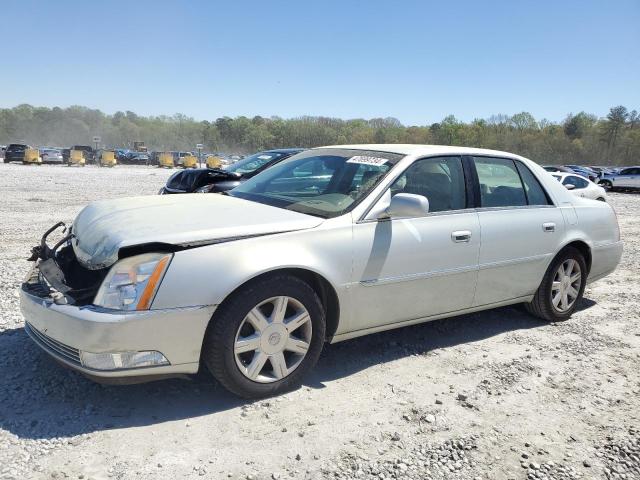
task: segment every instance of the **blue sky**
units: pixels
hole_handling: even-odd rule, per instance
[[[406,124],[427,124],[452,114],[462,120],[528,111],[538,117],[560,122],[567,113],[583,110],[602,116],[617,104],[640,110],[640,0],[489,1],[230,1],[4,1],[0,10],[0,108],[24,103],[49,106],[86,105],[109,113],[128,109],[144,115],[183,113],[198,119],[214,119],[221,115],[278,116],[322,115],[349,118],[396,117]]]

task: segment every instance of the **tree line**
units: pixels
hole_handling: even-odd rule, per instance
[[[396,118],[353,119],[349,120],[327,117],[306,116],[288,119],[277,117],[223,117],[210,121],[197,121],[180,113],[170,116],[141,116],[129,111],[109,115],[97,110],[80,106],[46,108],[24,104],[11,108],[0,109],[0,144],[25,143],[37,146],[70,146],[76,144],[91,144],[92,136],[100,136],[103,146],[131,148],[134,141],[144,141],[151,150],[193,150],[199,142],[209,152],[248,153],[277,147],[311,147],[336,144],[385,143],[406,143],[468,146],[508,151],[522,155],[544,164],[566,164],[619,165],[640,164],[640,114],[621,105],[614,107],[603,118],[584,112],[570,114],[560,123],[535,119],[528,111],[512,115],[494,115],[486,119],[476,119],[468,123],[460,121],[451,115],[439,122],[428,125],[404,125]]]

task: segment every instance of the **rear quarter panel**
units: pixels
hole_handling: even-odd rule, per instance
[[[614,210],[608,203],[589,199],[575,198],[574,207],[578,222],[574,225],[567,225],[566,243],[577,240],[583,241],[591,248],[592,262],[588,280],[598,279],[614,270],[620,260],[622,249],[618,224]]]

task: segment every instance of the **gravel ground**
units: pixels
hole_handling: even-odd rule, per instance
[[[139,194],[155,194],[170,171],[139,167],[108,169],[10,165],[0,164],[0,422],[0,478],[85,479],[219,478],[508,479],[640,479],[640,221],[640,194],[611,194],[611,200],[617,211],[626,248],[622,264],[614,274],[588,287],[579,311],[565,324],[543,324],[517,308],[504,308],[387,332],[327,347],[313,375],[300,390],[268,400],[249,403],[234,398],[205,376],[190,381],[172,380],[132,386],[101,386],[56,365],[27,338],[18,306],[18,288],[30,265],[24,260],[45,229],[59,220],[71,221],[83,205],[92,200]]]

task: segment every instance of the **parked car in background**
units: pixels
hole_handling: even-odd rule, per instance
[[[9,163],[15,161],[19,162],[23,162],[25,158],[25,151],[32,147],[26,144],[9,144],[6,148],[4,155],[4,163]]]
[[[574,173],[572,169],[571,168],[560,165],[549,165],[541,167],[545,170],[549,172],[557,172]]]
[[[131,150],[125,149],[114,149],[115,156],[117,161],[120,163],[122,163],[126,156],[130,151]]]
[[[575,195],[582,197],[600,201],[606,201],[607,199],[605,189],[591,181],[579,175],[566,173],[552,173],[552,176],[558,180],[558,181]]]
[[[237,174],[220,169],[199,168],[197,169],[187,169],[178,171],[171,175],[167,181],[165,186],[160,189],[159,195],[187,193],[209,193],[212,185],[217,183],[238,185],[241,177]]]
[[[218,193],[230,190],[236,187],[246,180],[291,156],[305,150],[298,148],[286,148],[259,152],[236,162],[222,169],[195,169],[190,171],[178,172],[172,175],[168,180],[166,185],[158,192],[162,194],[189,193]]]
[[[40,148],[40,153],[43,163],[58,164],[64,164],[64,159],[61,150],[48,147]]]
[[[617,173],[607,174],[603,175],[599,180],[599,184],[607,190],[626,189],[640,189],[640,166],[621,168]]]
[[[122,158],[119,163],[123,164],[140,165],[148,165],[150,162],[150,156],[147,152],[128,151]]]
[[[36,263],[21,287],[20,299],[27,335],[58,362],[98,380],[130,382],[198,372],[203,364],[228,390],[244,397],[272,396],[298,386],[317,361],[324,344],[454,315],[524,302],[530,313],[551,323],[568,319],[578,306],[586,285],[613,272],[620,260],[623,247],[615,214],[610,205],[574,196],[535,163],[510,153],[461,147],[406,145],[358,145],[311,149],[291,157],[257,174],[225,195],[142,196],[93,202],[83,209],[53,249],[47,246],[47,232],[31,254]]]
[[[575,165],[566,165],[566,167],[570,168],[573,172],[595,182],[598,178],[598,174],[590,168],[585,166]]]
[[[610,174],[614,173],[614,169],[609,167],[601,166],[590,166],[591,170],[592,170],[600,177],[606,174]]]

